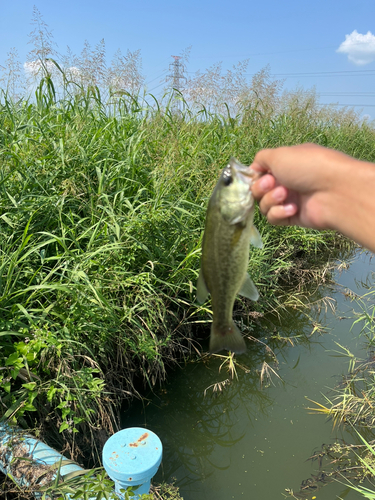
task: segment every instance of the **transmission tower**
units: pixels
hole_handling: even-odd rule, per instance
[[[184,76],[185,66],[181,61],[182,57],[180,56],[171,56],[174,60],[169,66],[169,71],[171,72],[166,78],[172,83],[171,87],[181,93],[183,87],[182,86],[182,82],[188,79]],[[179,110],[180,108],[180,100],[176,99],[174,105],[174,109]]]

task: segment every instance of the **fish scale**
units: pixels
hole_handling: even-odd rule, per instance
[[[232,317],[235,298],[238,293],[253,300],[257,300],[259,293],[247,273],[250,241],[258,247],[262,246],[260,235],[253,224],[254,206],[254,201],[250,190],[255,174],[250,168],[240,164],[232,157],[229,164],[225,167],[209,201],[206,217],[205,229],[202,246],[201,268],[197,286],[197,300],[203,304],[209,293],[211,294],[213,314],[213,321],[211,327],[210,352],[217,352],[224,349],[240,354],[244,352],[246,348],[244,340],[240,332],[234,323]]]

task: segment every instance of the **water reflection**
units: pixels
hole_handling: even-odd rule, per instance
[[[216,470],[226,470],[230,465],[225,454],[225,449],[230,449],[244,437],[246,426],[261,415],[265,415],[273,400],[267,392],[260,389],[258,372],[252,368],[258,366],[264,357],[261,348],[256,348],[247,361],[249,367],[237,368],[238,379],[229,379],[224,366],[218,371],[223,359],[216,357],[206,358],[203,363],[192,363],[186,366],[182,372],[175,372],[166,387],[158,391],[140,412],[134,412],[123,422],[124,426],[135,425],[144,425],[162,437],[164,449],[163,470],[164,478],[180,477],[179,486],[182,487],[189,483],[206,479]],[[239,423],[238,409],[245,409],[246,420]],[[225,381],[225,387],[214,391],[214,385]],[[222,449],[224,454],[215,453],[218,447]],[[135,419],[134,413],[139,413]]]
[[[316,465],[305,461],[321,443],[333,442],[332,426],[320,416],[310,414],[306,409],[309,404],[304,397],[319,401],[326,387],[334,387],[338,376],[347,370],[346,359],[334,357],[337,341],[354,349],[350,320],[338,320],[333,313],[333,299],[337,300],[339,317],[344,319],[354,303],[340,291],[321,287],[310,299],[317,304],[313,311],[289,309],[281,315],[274,314],[258,320],[257,326],[242,324],[242,330],[255,338],[244,355],[238,357],[237,378],[230,378],[222,357],[212,356],[175,371],[165,386],[149,396],[149,401],[133,406],[131,415],[124,416],[123,426],[146,426],[160,436],[164,446],[163,463],[155,481],[169,481],[175,477],[185,500],[200,498],[207,500],[225,500],[251,494],[253,498],[283,498],[281,493],[289,486],[298,491],[302,480],[316,473]],[[344,270],[339,277],[342,287],[361,293],[366,292],[369,263],[360,255],[354,265],[358,269]],[[273,368],[278,364],[282,383],[270,372],[272,382],[260,386],[260,374],[265,362]],[[336,498],[331,486],[319,491],[319,500]],[[319,328],[328,333],[319,336]],[[346,498],[358,498],[350,492]]]
[[[233,465],[229,451],[245,437],[247,431],[260,419],[266,419],[274,404],[275,397],[266,387],[266,383],[261,384],[261,370],[266,365],[271,367],[277,359],[287,359],[283,354],[291,344],[298,342],[307,345],[310,341],[311,325],[309,316],[293,309],[284,313],[289,320],[284,322],[283,317],[270,315],[262,320],[255,333],[259,338],[253,337],[246,353],[238,358],[236,369],[236,376],[231,377],[227,370],[224,356],[208,356],[197,362],[190,363],[182,370],[173,373],[168,384],[151,396],[149,402],[132,409],[132,415],[124,418],[123,426],[145,426],[152,430],[162,438],[164,448],[162,474],[162,480],[178,477],[178,485],[182,490],[198,481],[204,481],[215,473],[229,469]],[[270,377],[274,384],[281,384],[270,369]]]

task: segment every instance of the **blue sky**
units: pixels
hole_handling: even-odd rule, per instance
[[[59,51],[64,52],[68,44],[75,53],[80,53],[86,39],[93,47],[104,37],[109,62],[118,47],[125,54],[127,50],[141,50],[143,69],[150,90],[164,78],[173,55],[179,55],[187,46],[192,46],[188,71],[202,70],[222,60],[224,70],[243,60],[249,58],[248,77],[269,64],[272,73],[286,79],[285,87],[292,88],[298,85],[309,88],[315,85],[322,103],[330,102],[364,105],[364,111],[375,118],[375,4],[374,0],[317,0],[313,2],[264,0],[199,0],[182,1],[118,0],[72,0],[56,1],[0,0],[0,65],[4,63],[11,46],[17,48],[21,62],[25,61],[31,47],[28,42],[34,5],[38,8],[52,32]],[[350,35],[342,53],[336,51],[345,40],[346,35]]]

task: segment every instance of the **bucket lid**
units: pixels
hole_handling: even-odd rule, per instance
[[[153,477],[157,471],[162,459],[162,444],[158,436],[153,432],[143,428],[134,427],[121,430],[110,437],[105,444],[103,450],[103,466],[111,479],[119,481],[133,482],[136,484],[142,484]]]

